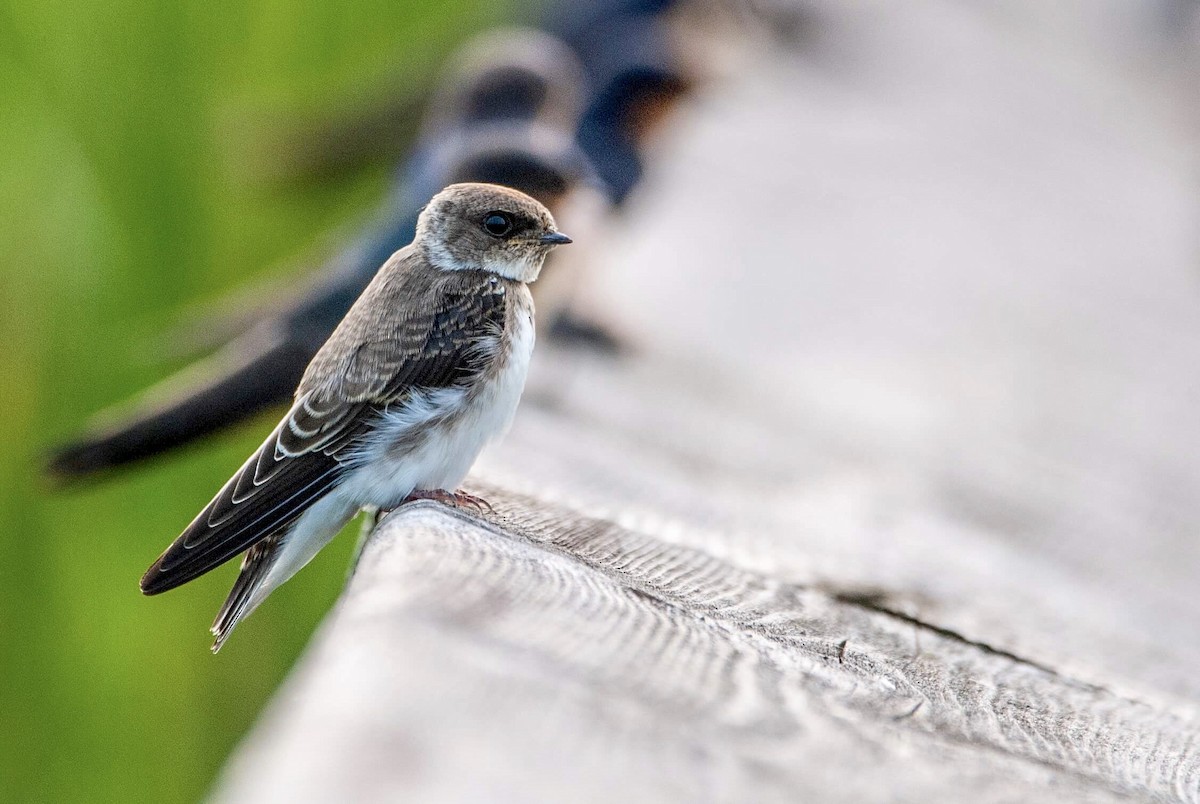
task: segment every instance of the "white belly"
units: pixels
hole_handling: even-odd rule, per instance
[[[388,412],[361,454],[358,467],[333,493],[359,507],[393,508],[415,489],[444,489],[453,491],[460,485],[485,445],[504,434],[510,425],[523,390],[534,341],[533,316],[522,313],[513,327],[508,355],[500,360],[500,368],[478,381],[481,385],[469,391],[461,389],[442,389],[429,393],[397,410]],[[410,450],[399,447],[415,432],[425,434]]]

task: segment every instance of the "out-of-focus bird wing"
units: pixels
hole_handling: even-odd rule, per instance
[[[236,345],[168,380],[150,392],[150,396],[163,395],[165,400],[142,408],[115,425],[97,430],[54,451],[47,463],[47,472],[58,480],[74,480],[154,456],[215,432],[288,400],[313,353],[294,338],[254,343],[255,352],[242,355]]]

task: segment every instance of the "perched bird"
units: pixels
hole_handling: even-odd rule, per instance
[[[535,199],[509,188],[483,184],[456,184],[435,195],[420,216],[414,241],[389,258],[305,370],[289,412],[255,453],[142,577],[141,589],[153,595],[188,582],[245,551],[241,573],[213,625],[216,652],[239,621],[256,608],[268,594],[298,571],[362,508],[391,509],[412,499],[435,499],[462,505],[484,505],[482,501],[456,490],[484,445],[507,428],[521,395],[534,342],[533,302],[526,284],[535,281],[550,250],[571,240],[557,230],[552,214]]]
[[[421,139],[375,221],[299,292],[261,311],[258,319],[210,357],[169,378],[146,394],[152,401],[54,451],[47,465],[50,475],[60,479],[80,478],[169,451],[286,402],[308,363],[386,258],[413,238],[420,205],[443,186],[464,181],[500,183],[528,193],[553,210],[585,177],[585,161],[572,139],[582,100],[582,71],[568,47],[549,34],[523,29],[507,29],[486,34],[464,45],[436,96]],[[219,323],[204,322],[209,329],[221,329]]]

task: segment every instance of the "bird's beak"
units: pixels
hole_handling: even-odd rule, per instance
[[[539,238],[539,242],[544,245],[548,245],[552,246],[573,243],[572,239],[566,235],[560,232],[550,232],[543,235]]]

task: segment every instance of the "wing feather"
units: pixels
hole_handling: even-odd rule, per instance
[[[278,440],[291,418],[290,413],[265,442],[144,575],[141,588],[148,594],[165,591],[193,579],[232,558],[263,538],[293,523],[310,505],[329,491],[337,481],[340,465],[336,457],[319,449],[291,455],[278,455]]]
[[[288,527],[341,480],[352,445],[372,428],[382,408],[401,402],[415,390],[445,387],[464,382],[481,368],[487,356],[481,346],[502,329],[506,312],[504,285],[488,274],[463,271],[439,278],[416,314],[391,327],[379,327],[377,305],[356,304],[338,332],[314,359],[301,384],[294,406],[259,448],[144,575],[140,586],[147,595],[163,592],[194,579],[272,536],[277,546],[279,532]],[[273,550],[264,548],[256,552],[252,566],[259,566]],[[413,292],[401,285],[397,293]]]

